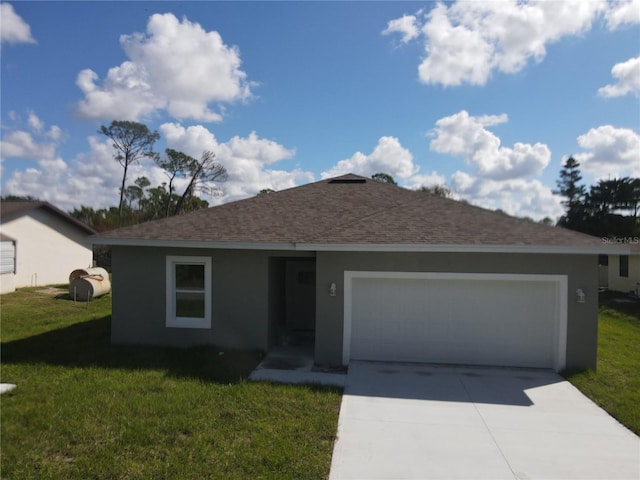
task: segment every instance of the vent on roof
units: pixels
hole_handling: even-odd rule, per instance
[[[328,183],[333,184],[361,184],[366,183],[366,179],[362,178],[350,179],[341,179],[337,178],[339,179],[334,179],[329,181]]]

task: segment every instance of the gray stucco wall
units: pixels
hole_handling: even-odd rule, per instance
[[[316,256],[316,363],[323,365],[338,365],[342,363],[344,270],[483,273],[551,274],[568,276],[568,302],[566,368],[571,369],[594,369],[596,359],[598,299],[597,290],[598,272],[597,255],[486,254],[450,253],[416,253],[280,252],[276,251],[180,249],[126,247],[113,247],[112,259],[113,275],[113,299],[112,342],[117,343],[131,343],[182,346],[198,344],[213,344],[227,348],[252,348],[266,350],[275,342],[277,317],[282,315],[282,285],[275,285],[283,280],[282,266],[277,260],[285,257]],[[185,255],[210,256],[212,260],[212,329],[165,328],[165,261],[167,255]],[[575,300],[575,292],[578,287],[587,293],[586,303],[578,304]],[[337,297],[328,296],[330,282],[337,283]]]
[[[342,362],[344,271],[406,271],[429,272],[482,273],[551,274],[568,275],[568,300],[566,369],[595,369],[597,342],[598,288],[597,255],[490,254],[450,253],[372,253],[318,252],[316,258],[317,266],[316,342],[315,349],[316,362],[320,364],[336,365]],[[575,300],[575,292],[578,287],[587,293],[586,303],[578,304]],[[337,297],[328,297],[327,290],[330,282],[336,282],[338,289]]]
[[[113,290],[112,342],[177,346],[212,344],[228,348],[245,348],[266,350],[273,338],[269,320],[269,258],[275,256],[286,256],[290,253],[242,250],[142,248],[138,247],[112,247]],[[169,255],[209,256],[212,260],[212,329],[167,328],[165,322],[166,257]]]

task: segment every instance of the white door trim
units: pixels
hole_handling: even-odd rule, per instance
[[[398,272],[376,271],[344,271],[343,355],[342,359],[343,365],[349,365],[351,352],[352,308],[352,281],[357,278],[412,279],[439,280],[470,280],[529,281],[550,282],[555,284],[556,292],[556,306],[555,310],[557,315],[554,335],[556,342],[554,353],[554,370],[559,371],[565,368],[566,362],[568,288],[568,277],[564,275],[530,274],[478,273],[428,272]]]

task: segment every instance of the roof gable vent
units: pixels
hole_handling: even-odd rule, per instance
[[[338,179],[333,179],[328,182],[328,183],[333,184],[362,184],[366,183],[366,179],[362,178],[336,178]]]

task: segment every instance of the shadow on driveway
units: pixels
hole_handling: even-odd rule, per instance
[[[447,402],[465,402],[529,406],[534,403],[526,391],[548,385],[563,382],[563,378],[551,370],[490,367],[476,367],[424,364],[404,364],[365,362],[358,362],[367,368],[351,368],[347,380],[345,394],[359,396],[438,401]]]
[[[340,411],[337,439],[333,453],[330,480],[362,478],[373,480],[433,478],[443,480],[478,479],[507,480],[535,478],[572,480],[596,479],[627,480],[640,478],[640,440],[553,371],[362,362],[351,362]]]

